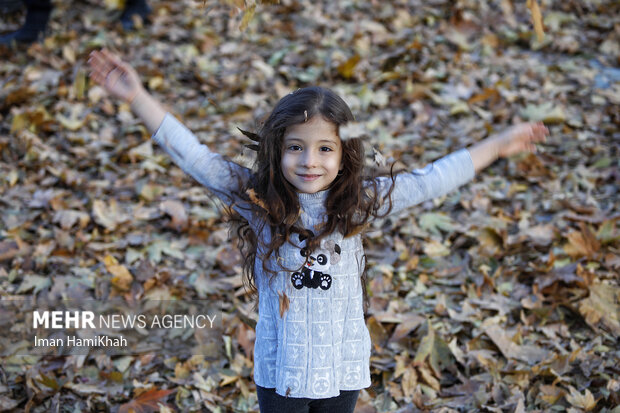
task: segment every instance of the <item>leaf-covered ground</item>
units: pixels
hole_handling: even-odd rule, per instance
[[[253,160],[237,127],[250,131],[281,95],[310,84],[326,85],[340,92],[371,136],[368,153],[413,169],[521,120],[545,120],[552,133],[536,154],[497,162],[463,189],[377,223],[367,231],[370,304],[367,320],[374,346],[371,361],[373,385],[361,393],[357,412],[420,411],[620,411],[620,269],[619,200],[620,8],[615,1],[540,1],[546,36],[538,41],[525,1],[352,1],[288,0],[241,11],[230,3],[187,1],[153,1],[152,21],[136,32],[124,33],[114,24],[116,2],[58,2],[45,41],[23,50],[3,52],[0,68],[0,288],[4,299],[27,296],[80,298],[95,297],[209,298],[224,305],[226,351],[216,361],[174,353],[127,356],[18,357],[3,347],[0,371],[0,411],[235,411],[258,410],[252,377],[253,307],[241,286],[239,260],[216,202],[150,143],[147,132],[126,106],[112,100],[88,81],[85,61],[90,50],[104,46],[116,50],[139,70],[147,86],[205,142],[216,150],[244,163]],[[23,15],[3,17],[0,32],[18,28]],[[12,326],[4,316],[0,323],[5,332]]]

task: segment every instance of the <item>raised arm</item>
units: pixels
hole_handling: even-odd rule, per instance
[[[122,100],[130,104],[132,110],[143,122],[151,134],[156,131],[164,119],[166,111],[160,103],[144,88],[136,71],[128,64],[124,62],[117,56],[105,49],[91,52],[88,62],[91,68],[91,78],[96,82],[103,86],[106,91],[113,96]]]
[[[520,124],[509,128],[499,134],[493,135],[475,144],[468,148],[476,174],[491,164],[500,157],[508,157],[521,152],[536,152],[536,148],[535,143],[544,141],[549,132],[542,122]]]
[[[397,213],[403,209],[443,195],[470,181],[476,174],[488,166],[500,157],[507,157],[522,152],[536,152],[535,143],[544,141],[549,130],[541,123],[527,123],[511,127],[500,133],[475,144],[468,148],[459,150],[435,161],[424,168],[398,174],[395,178],[394,188],[391,198],[393,202],[391,213]],[[379,178],[378,183],[380,192],[386,193],[391,183],[390,178]]]
[[[227,204],[234,204],[236,209],[244,216],[248,217],[250,213],[248,209],[243,207],[243,201],[239,195],[240,189],[250,176],[250,170],[243,167],[210,150],[206,145],[202,144],[194,134],[173,116],[143,87],[138,74],[131,66],[112,53],[104,49],[100,51],[93,51],[90,56],[91,78],[96,82],[102,85],[109,94],[130,104],[132,110],[143,122],[152,135],[153,140],[159,144],[179,167],[194,178]]]

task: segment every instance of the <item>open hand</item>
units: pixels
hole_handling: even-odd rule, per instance
[[[536,153],[536,148],[535,143],[544,142],[549,131],[545,125],[541,122],[525,123],[513,126],[498,134],[495,138],[497,146],[497,153],[499,157],[508,157],[523,152],[529,152]]]
[[[90,76],[94,81],[103,86],[108,93],[127,102],[131,103],[142,88],[140,79],[136,71],[128,64],[124,62],[117,56],[105,48],[100,51],[95,51],[91,52],[88,62],[91,68]]]

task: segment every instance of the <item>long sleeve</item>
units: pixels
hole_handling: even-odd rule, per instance
[[[211,151],[207,146],[199,142],[197,138],[192,132],[173,116],[168,113],[155,133],[152,138],[157,143],[168,153],[176,165],[206,187],[215,195],[228,205],[239,201],[235,195],[238,191],[239,185],[244,183],[250,178],[250,170],[226,159],[221,155]]]
[[[391,198],[393,204],[391,213],[396,213],[404,209],[445,194],[461,186],[471,180],[475,175],[472,159],[467,149],[461,149],[437,160],[423,168],[396,175],[394,187]],[[392,180],[388,177],[382,177],[377,179],[379,193],[385,193],[389,188]]]

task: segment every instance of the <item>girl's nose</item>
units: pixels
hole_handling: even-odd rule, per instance
[[[315,166],[316,161],[316,157],[312,153],[311,151],[305,151],[302,161],[304,167],[311,167]]]

